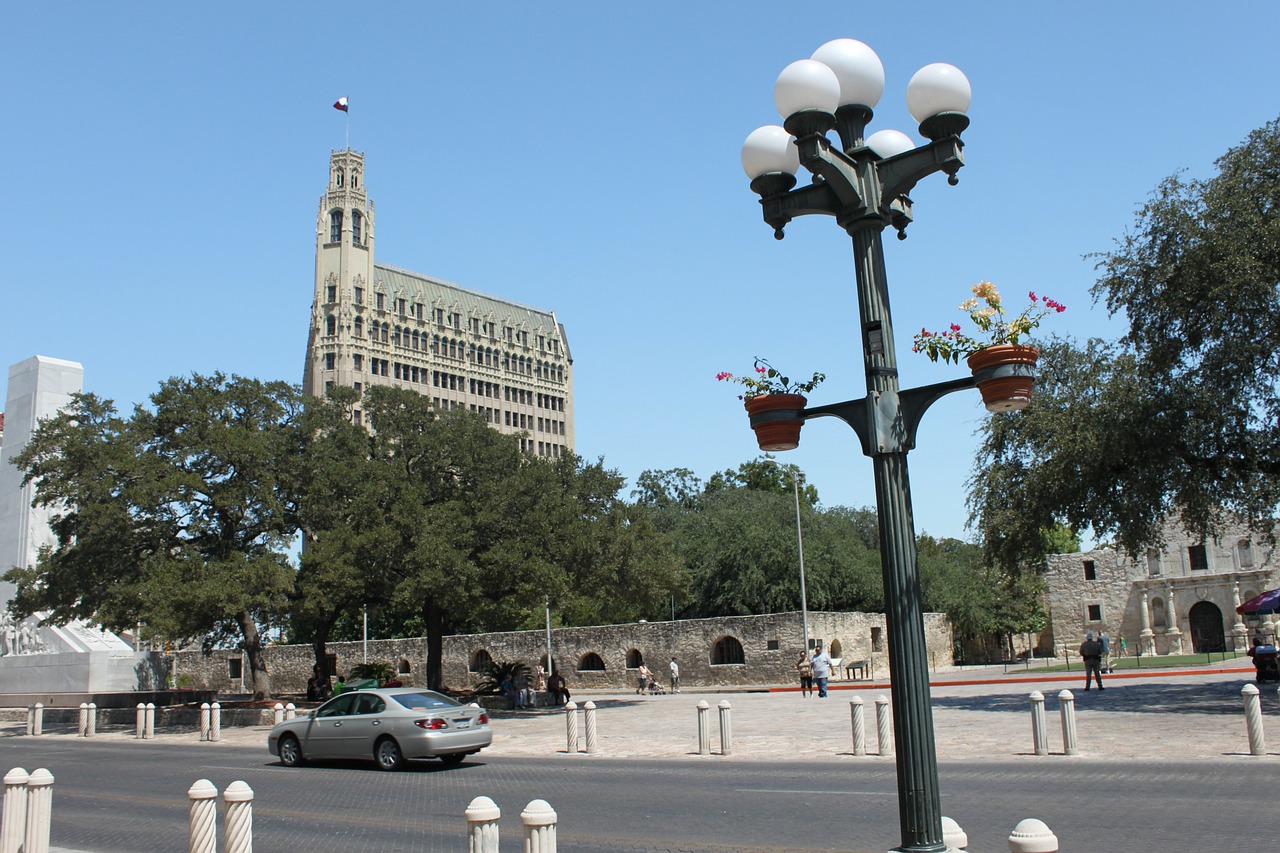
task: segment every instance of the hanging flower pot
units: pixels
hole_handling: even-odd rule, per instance
[[[804,396],[796,394],[766,394],[746,399],[744,405],[750,417],[751,428],[755,431],[759,448],[763,451],[782,451],[795,449],[798,445],[801,428],[804,422],[803,415],[807,400]]]
[[[967,357],[967,363],[972,371],[987,410],[993,412],[1004,412],[1025,409],[1029,404],[1035,380],[1035,368],[1040,352],[1035,348],[1027,345],[1003,344],[980,349]]]

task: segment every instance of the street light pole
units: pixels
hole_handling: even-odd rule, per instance
[[[809,631],[803,541],[800,508],[799,485],[799,473],[793,466],[784,466],[775,459],[766,456],[762,461],[777,466],[791,477],[795,495],[796,525],[799,559],[799,577],[803,640],[802,650],[807,657],[809,653]]]
[[[873,464],[886,607],[902,844],[896,850],[930,853],[943,852],[940,794],[931,708],[927,657],[907,461],[921,416],[931,403],[947,393],[975,386],[971,377],[902,392],[899,385],[881,235],[885,227],[894,226],[901,240],[913,216],[909,191],[925,176],[942,170],[953,185],[963,161],[960,133],[968,126],[969,84],[955,67],[939,64],[924,67],[908,84],[908,105],[928,143],[918,147],[902,133],[887,130],[862,138],[884,86],[884,69],[873,50],[860,42],[842,38],[822,46],[811,59],[790,64],[778,78],[774,95],[785,125],[760,128],[749,136],[741,154],[753,190],[760,195],[764,218],[781,240],[786,224],[797,215],[831,214],[852,239],[867,392],[861,399],[803,410],[801,417],[835,416],[853,427]],[[799,164],[816,176],[811,185],[794,188]],[[835,149],[825,134],[836,130],[842,145]]]

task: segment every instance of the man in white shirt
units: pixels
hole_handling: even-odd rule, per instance
[[[669,665],[670,671],[670,678],[671,688],[673,693],[680,693],[679,686],[679,682],[680,672],[678,664],[675,657],[672,657]]]
[[[812,659],[813,671],[813,677],[818,689],[818,698],[827,698],[827,688],[832,662],[830,657],[825,650],[820,648],[814,655]]]

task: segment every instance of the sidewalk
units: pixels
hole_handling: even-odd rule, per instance
[[[1058,694],[1068,688],[1075,697],[1079,756],[1092,759],[1123,760],[1161,757],[1198,760],[1244,760],[1249,758],[1240,688],[1253,680],[1253,668],[1229,665],[1225,667],[1126,671],[1105,677],[1106,690],[1084,692],[1081,673],[1003,671],[1003,667],[937,673],[932,690],[938,761],[1012,760],[1073,760],[1063,756]],[[575,703],[595,703],[600,757],[727,760],[719,754],[719,703],[730,703],[733,737],[731,760],[806,758],[857,761],[893,761],[878,755],[875,699],[892,696],[885,682],[834,682],[828,698],[804,697],[793,687],[692,688],[678,695],[640,696],[632,692],[576,691]],[[565,713],[561,708],[492,713],[495,742],[484,754],[556,757],[562,760],[591,760],[594,756],[567,754]],[[1045,695],[1050,757],[1037,757],[1032,754],[1029,694],[1036,689]],[[1274,685],[1261,685],[1264,718],[1272,734],[1271,755],[1280,755],[1280,698]],[[851,699],[863,699],[868,757],[852,755]],[[265,747],[267,726],[222,729],[222,743]],[[697,755],[697,704],[708,702],[713,756]],[[154,743],[185,743],[215,751],[220,744],[200,744],[194,731],[158,731]],[[133,740],[133,732],[99,732],[99,739]],[[21,724],[2,727],[7,736],[21,734]],[[66,733],[46,736],[57,741],[75,736]]]

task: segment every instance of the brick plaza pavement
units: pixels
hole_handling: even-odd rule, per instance
[[[1084,692],[1081,674],[990,670],[938,673],[932,689],[937,750],[939,761],[1026,760],[1074,760],[1063,756],[1058,693],[1067,688],[1075,697],[1079,757],[1097,760],[1149,759],[1158,756],[1188,760],[1250,760],[1240,689],[1252,680],[1252,669],[1234,665],[1164,673],[1158,670],[1127,671],[1106,677],[1106,690]],[[828,698],[806,697],[788,687],[762,691],[693,689],[677,695],[637,696],[634,692],[576,691],[575,703],[595,702],[600,757],[726,759],[719,754],[719,702],[728,701],[732,713],[733,753],[727,760],[817,758],[857,761],[892,761],[878,754],[875,698],[891,696],[886,684],[835,682]],[[487,754],[556,757],[569,761],[564,710],[542,707],[535,710],[493,712],[495,739]],[[1044,693],[1050,757],[1033,756],[1029,694],[1033,689]],[[1280,755],[1280,698],[1275,685],[1261,685],[1269,757]],[[853,756],[850,699],[863,698],[868,757]],[[225,743],[265,745],[267,727],[223,727],[222,736]],[[712,756],[698,756],[697,702],[709,704]],[[155,742],[196,740],[195,731],[160,729]],[[132,739],[132,731],[100,731],[100,738]],[[6,723],[0,730],[5,736],[20,734],[22,724]],[[48,734],[51,738],[75,737],[65,730]]]

